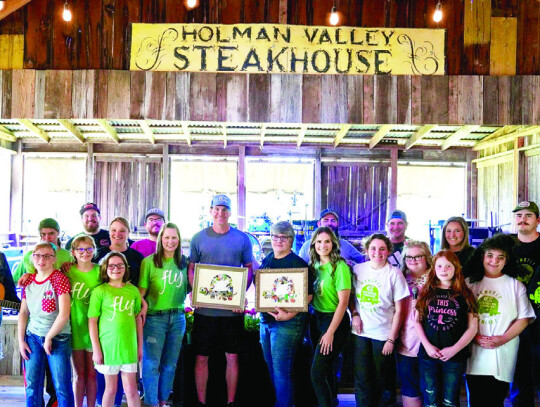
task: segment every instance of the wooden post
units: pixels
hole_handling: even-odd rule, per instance
[[[10,231],[18,234],[22,233],[23,207],[23,190],[24,168],[24,158],[22,152],[22,140],[20,139],[16,141],[17,154],[12,156],[11,185],[10,218]]]
[[[288,1],[286,0],[279,0],[279,24],[287,24],[287,11]]]
[[[389,206],[388,211],[390,212],[396,209],[397,203],[397,171],[398,149],[393,147],[390,151],[391,166],[390,183],[390,193]]]
[[[314,169],[314,195],[313,208],[314,214],[313,218],[317,218],[322,210],[321,206],[322,204],[322,179],[321,156],[321,148],[317,148],[315,156]]]
[[[170,174],[169,167],[170,169],[169,150],[169,145],[164,143],[163,147],[162,162],[162,204],[161,202],[162,209],[167,219],[170,219],[169,209],[170,197],[169,189],[170,179]]]
[[[477,157],[477,153],[471,150],[467,150],[467,157],[466,170],[467,174],[466,197],[466,214],[469,219],[477,219],[477,208],[478,186],[478,171],[475,164],[472,161]]]
[[[93,151],[93,143],[88,143],[87,146],[86,171],[86,202],[95,202],[94,191],[95,164],[95,161]]]
[[[246,198],[245,175],[245,146],[239,146],[238,159],[238,175],[237,179],[238,183],[238,196],[237,200],[238,204],[238,229],[243,231],[246,230]]]
[[[529,199],[528,188],[528,180],[527,159],[524,151],[519,151],[520,148],[524,146],[524,137],[519,137],[514,140],[514,171],[518,175],[514,174],[514,178],[515,186],[514,184],[515,192],[514,196],[515,198],[514,207],[520,202]]]

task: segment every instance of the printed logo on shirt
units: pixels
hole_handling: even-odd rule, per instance
[[[540,304],[540,283],[536,283],[538,284],[538,286],[535,291],[534,294],[530,294],[529,297],[531,301],[532,302],[537,305]]]
[[[72,302],[71,300],[72,304],[74,300],[78,300],[82,302],[87,305],[89,304],[90,298],[91,290],[88,288],[85,289],[85,283],[80,282],[76,282],[72,287],[71,293],[72,297]]]
[[[162,289],[159,294],[162,295],[165,291],[167,285],[173,286],[177,288],[182,286],[183,281],[183,277],[182,273],[177,271],[174,275],[172,270],[165,270],[162,278],[161,278],[163,285]]]
[[[446,331],[454,327],[457,322],[457,317],[460,306],[457,300],[448,298],[445,294],[437,294],[433,300],[429,302],[427,321],[431,328],[437,331],[439,330]]]
[[[522,258],[518,259],[519,263],[526,272],[523,276],[518,276],[517,279],[525,284],[527,284],[531,278],[534,272],[535,265],[535,261],[533,259],[525,257],[526,258]]]
[[[109,322],[110,321],[114,320],[115,317],[117,312],[121,313],[125,312],[130,316],[134,315],[134,308],[135,300],[127,300],[122,296],[116,296],[113,301],[113,314],[111,318],[109,318]]]
[[[110,241],[107,239],[101,239],[99,242],[99,246],[101,247],[105,246],[109,246],[110,245]]]
[[[359,284],[361,288],[356,294],[360,306],[363,310],[368,311],[372,311],[380,306],[382,303],[379,296],[381,285],[377,280],[372,279],[368,279],[360,282]]]
[[[502,297],[496,291],[492,290],[481,290],[477,295],[477,299],[478,313],[480,320],[480,324],[494,324],[498,318],[498,315],[500,315],[499,308],[499,301]]]
[[[51,290],[46,290],[42,299],[42,309],[44,312],[51,313],[56,311],[56,302],[53,291]]]

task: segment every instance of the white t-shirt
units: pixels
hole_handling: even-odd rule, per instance
[[[386,341],[391,330],[392,321],[395,311],[395,302],[400,300],[409,296],[409,289],[404,276],[400,270],[388,264],[380,269],[374,269],[370,266],[370,262],[365,262],[354,266],[353,271],[354,276],[353,281],[355,292],[355,298],[356,306],[363,324],[361,336],[377,340]],[[358,335],[353,328],[352,333]]]
[[[534,318],[535,314],[533,309],[528,300],[525,286],[519,281],[506,275],[496,278],[489,278],[485,277],[479,282],[471,285],[468,279],[467,283],[475,296],[478,305],[479,323],[479,334],[487,336],[498,336],[503,335],[512,323],[517,319]],[[471,351],[466,373],[473,375],[484,375],[493,376],[498,380],[511,383],[513,380],[519,343],[519,335],[505,344],[494,349],[486,349],[472,342]]]

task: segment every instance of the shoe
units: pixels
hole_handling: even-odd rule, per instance
[[[203,403],[199,401],[197,403],[197,407],[206,407],[206,404]]]
[[[227,405],[227,407],[237,407],[237,404],[234,402],[229,402]]]

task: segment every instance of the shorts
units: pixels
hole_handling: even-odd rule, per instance
[[[196,355],[203,356],[209,356],[213,350],[220,350],[232,354],[238,354],[240,350],[242,337],[244,330],[244,317],[242,313],[237,316],[227,317],[214,317],[197,314],[194,314],[194,318],[192,336],[192,341]]]
[[[95,369],[100,373],[104,375],[116,375],[120,372],[132,373],[136,373],[138,365],[137,363],[129,363],[131,364],[113,365],[94,365]]]
[[[401,395],[409,397],[422,397],[420,385],[419,361],[418,357],[413,357],[407,356],[397,353],[396,355],[398,372],[401,383]]]

